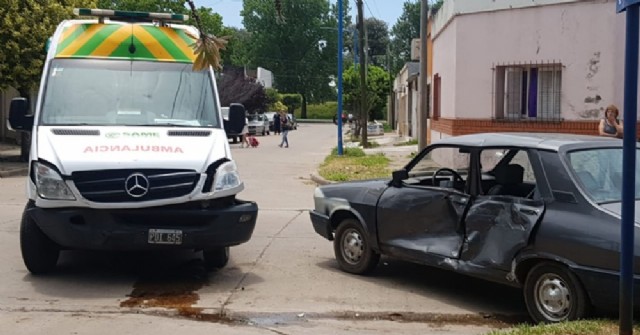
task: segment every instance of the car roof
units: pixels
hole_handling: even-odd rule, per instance
[[[439,140],[433,142],[433,144],[443,145],[451,145],[477,147],[487,147],[506,146],[513,147],[532,148],[545,150],[560,151],[562,147],[569,146],[573,148],[582,147],[613,146],[622,147],[622,141],[619,139],[597,136],[556,133],[543,133],[508,132],[504,133],[480,133],[450,137]]]

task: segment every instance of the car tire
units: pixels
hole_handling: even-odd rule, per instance
[[[207,249],[203,250],[203,256],[205,264],[208,269],[217,269],[222,268],[226,266],[229,260],[230,254],[230,247],[216,247],[218,248]]]
[[[263,128],[262,135],[263,136],[267,135],[266,134],[266,132]]]
[[[33,203],[28,203],[22,215],[20,230],[20,245],[23,261],[28,271],[35,275],[45,274],[55,269],[59,257],[60,247],[43,233],[31,216],[27,212],[27,210],[34,207]]]
[[[590,308],[590,302],[584,289],[575,274],[566,267],[557,263],[543,262],[533,267],[527,275],[523,290],[526,305],[530,315],[536,323],[552,323],[582,319],[588,316]]]
[[[335,234],[334,245],[334,253],[339,266],[345,272],[356,274],[365,274],[371,272],[377,265],[381,256],[372,250],[367,233],[359,222],[354,219],[346,219],[340,223]]]

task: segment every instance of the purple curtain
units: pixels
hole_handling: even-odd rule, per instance
[[[529,97],[528,104],[528,117],[537,117],[537,96],[538,92],[537,88],[538,74],[538,68],[532,68],[530,72],[530,77],[528,97]]]

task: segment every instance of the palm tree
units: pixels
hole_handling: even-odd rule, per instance
[[[186,0],[190,8],[192,15],[194,18],[200,37],[193,47],[196,55],[196,59],[193,65],[193,70],[198,71],[207,68],[211,66],[217,69],[221,69],[220,58],[220,50],[224,50],[228,41],[228,37],[217,37],[213,35],[207,34],[203,31],[200,19],[197,13],[193,0]],[[282,0],[274,0],[274,4],[279,21],[284,23],[284,18],[282,14]]]

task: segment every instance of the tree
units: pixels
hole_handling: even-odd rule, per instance
[[[390,88],[389,77],[389,73],[382,68],[374,65],[367,65],[367,72],[366,88],[367,96],[367,104],[366,108],[368,117],[367,120],[360,120],[362,125],[370,120],[381,119],[385,119],[384,111],[387,101],[387,96]],[[360,79],[358,69],[353,66],[346,70],[343,76],[344,98],[344,104],[350,107],[351,110],[359,111],[361,98],[360,91]]]
[[[444,2],[444,0],[436,0],[435,2],[430,5],[430,10],[432,14],[432,15],[438,12],[439,10],[442,6]]]
[[[222,106],[228,106],[232,103],[239,103],[243,104],[246,110],[250,112],[259,111],[263,112],[267,110],[268,100],[264,87],[253,78],[246,77],[243,70],[245,69],[231,66],[225,66],[222,74],[219,78],[217,84],[219,92],[220,100]]]
[[[184,0],[98,0],[97,8],[108,9],[113,9],[133,11],[156,12],[161,12],[186,13],[187,11]]]
[[[21,96],[30,99],[30,92],[38,86],[42,73],[46,51],[47,40],[52,36],[60,22],[73,16],[72,10],[76,7],[94,6],[95,0],[64,0],[48,2],[33,0],[0,0],[0,45],[0,90],[10,86],[18,90]],[[30,132],[21,132],[21,160],[28,161],[30,142]]]
[[[281,91],[302,94],[302,108],[301,117],[306,117],[306,105],[308,101],[314,101],[327,92],[331,92],[329,85],[331,75],[335,76],[337,48],[337,37],[335,33],[327,35],[325,27],[337,27],[336,17],[331,12],[329,2],[324,0],[282,0],[282,13],[286,20],[279,22],[272,2],[261,0],[244,0],[242,13],[244,25],[250,34],[251,56],[251,65],[265,67],[274,73],[276,87]]]
[[[73,17],[72,9],[76,7],[94,6],[94,0],[65,0],[50,2],[45,2],[34,0],[0,0],[0,44],[0,88],[11,86],[17,89],[23,97],[29,97],[30,91],[38,86],[41,76],[46,54],[45,46],[48,40],[53,34],[58,24],[64,20]]]
[[[289,113],[293,114],[298,107],[301,107],[302,103],[302,96],[299,94],[283,94],[282,97],[282,102],[287,106],[288,112]]]
[[[391,31],[392,38],[391,43],[392,65],[391,73],[396,74],[402,67],[405,63],[411,60],[411,54],[410,49],[412,39],[420,37],[420,8],[421,6],[419,1],[405,1],[402,14],[392,28]]]
[[[390,41],[388,27],[387,23],[379,19],[373,18],[365,18],[365,27],[367,38],[367,44],[368,48],[367,53],[367,62],[378,66],[385,66],[385,59],[387,52],[387,48]]]
[[[233,27],[225,27],[222,35],[228,37],[228,43],[225,51],[222,55],[222,61],[223,65],[230,65],[238,67],[243,67],[252,63],[251,43],[250,42],[251,35],[247,30]]]

